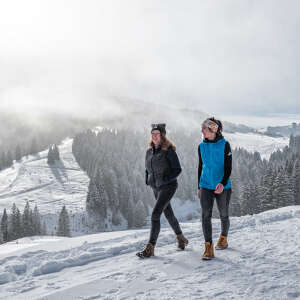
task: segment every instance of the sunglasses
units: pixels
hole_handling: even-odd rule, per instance
[[[217,124],[214,122],[210,120],[207,120],[202,124],[211,130],[212,132],[216,133],[219,127],[218,124]]]

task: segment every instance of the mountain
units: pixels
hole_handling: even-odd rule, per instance
[[[233,149],[238,147],[243,148],[252,153],[256,151],[260,153],[262,159],[269,159],[270,155],[274,152],[278,150],[282,150],[286,146],[289,144],[289,137],[274,137],[266,135],[262,135],[257,133],[239,133],[241,132],[230,133],[225,131],[224,136],[231,144]]]
[[[266,135],[268,135],[274,137],[289,137],[290,135],[299,136],[300,134],[300,123],[298,123],[298,124],[294,122],[294,123],[284,126],[269,126],[263,131],[262,132]]]
[[[72,232],[72,236],[88,233],[89,229],[87,225],[89,218],[85,212],[87,194],[89,183],[89,179],[86,173],[79,166],[73,155],[72,150],[73,138],[67,138],[59,145],[60,157],[60,161],[57,161],[55,165],[49,166],[47,163],[47,150],[23,158],[18,162],[14,162],[13,166],[0,172],[0,215],[5,207],[9,212],[14,202],[22,212],[27,200],[33,208],[36,203],[44,221],[46,222],[48,233],[56,233],[58,215],[63,205],[67,207],[70,217]],[[248,149],[250,151],[259,151],[263,158],[267,158],[275,150],[284,148],[288,144],[288,140],[284,138],[276,138],[250,133],[228,133],[224,135],[232,143],[232,148],[241,147]],[[193,198],[194,193],[191,186],[189,201],[183,203],[180,195],[186,195],[187,191],[180,189],[177,194],[178,199],[173,201],[175,205],[174,209],[179,216],[181,220],[188,220],[192,218],[198,218],[199,214]],[[115,230],[126,229],[127,225],[121,220],[120,224],[114,225],[109,221],[106,230]],[[149,200],[146,205],[152,203],[152,195],[147,188],[148,195],[144,194],[144,198],[149,196]],[[188,170],[184,168],[181,180],[189,175]],[[180,152],[181,157],[190,160],[192,156],[187,156]],[[102,127],[96,127],[94,131],[99,131]],[[191,181],[193,179],[189,177],[185,180]],[[194,154],[196,160],[196,151]]]
[[[44,214],[48,213],[59,212],[62,206],[66,205],[69,210],[73,212],[82,212],[85,208],[85,204],[89,179],[85,172],[81,170],[72,153],[73,138],[66,138],[59,146],[61,161],[50,167],[47,163],[47,150],[40,152],[36,155],[25,157],[19,162],[14,162],[13,166],[0,172],[0,212],[5,208],[10,209],[13,202],[22,210],[26,202],[38,204],[40,212]],[[288,138],[274,138],[250,133],[246,134],[238,133],[228,133],[224,136],[231,142],[233,148],[239,147],[244,148],[250,151],[256,151],[260,152],[263,158],[268,158],[271,153],[278,149],[284,148],[288,143]],[[98,126],[95,130],[99,130]]]
[[[197,130],[201,131],[201,123],[207,118],[212,116],[205,112],[205,107],[202,111],[191,108],[179,108],[171,105],[150,103],[144,101],[131,99],[114,99],[111,104],[114,110],[114,113],[109,114],[102,118],[101,124],[109,127],[123,129],[131,128],[135,130],[149,128],[151,123],[167,123],[167,128],[172,130],[183,129],[189,132],[193,130]],[[235,124],[231,122],[223,121],[225,132],[232,133],[236,132],[245,133],[258,133],[257,130],[242,124]]]
[[[23,156],[21,160],[13,163],[12,167],[0,171],[0,216],[4,208],[10,210],[14,202],[22,213],[27,200],[33,208],[36,203],[42,215],[42,219],[46,221],[48,232],[55,234],[59,212],[64,204],[68,208],[73,236],[90,232],[87,225],[89,218],[86,214],[86,205],[87,193],[90,180],[86,173],[81,169],[72,153],[72,145],[75,137],[71,135],[60,142],[59,147],[61,160],[51,167],[47,163],[47,149],[34,155]],[[144,144],[146,148],[150,124],[154,121],[160,122],[168,119],[168,128],[171,138],[174,136],[180,157],[183,163],[182,184],[177,193],[177,207],[183,206],[181,200],[190,200],[184,204],[188,209],[180,209],[182,221],[197,218],[199,214],[194,206],[195,201],[193,188],[196,184],[196,176],[191,175],[196,166],[197,155],[196,150],[201,138],[201,123],[208,115],[200,111],[176,108],[168,106],[147,103],[139,101],[117,100],[113,103],[115,114],[113,118],[109,113],[101,125],[93,128],[94,133],[106,126],[120,130],[127,129],[127,134],[122,145],[136,143],[136,141],[130,139],[130,130],[142,132],[144,142],[140,144],[141,159],[137,160],[134,156],[135,165],[142,164]],[[253,129],[245,126],[225,123],[224,137],[230,141],[232,148],[244,148],[251,152],[259,152],[262,158],[268,159],[272,153],[283,148],[290,143],[287,137],[272,137],[258,133]],[[153,201],[151,191],[147,193],[134,193],[140,196],[129,194],[135,203],[143,196],[145,208],[149,212]],[[109,221],[102,230],[118,230],[127,228],[126,222],[122,219],[122,215],[118,215],[119,222],[114,225]],[[77,121],[66,121],[67,126],[72,132],[78,132],[79,128],[87,126],[88,122],[82,121],[76,128]],[[106,162],[106,177],[111,176],[109,172],[114,171],[115,184],[124,179],[112,169],[112,163]],[[131,174],[132,181],[143,187],[143,179],[137,181],[138,177],[143,178],[144,170],[138,173]],[[105,153],[109,157],[117,145],[116,144],[120,139],[110,141]],[[87,149],[83,148],[82,156],[87,156],[86,151],[90,145],[86,145]],[[181,140],[185,140],[186,148],[180,145]],[[53,119],[51,124],[59,125]],[[128,188],[133,189],[130,181]],[[123,165],[119,162],[119,166],[122,170]],[[124,156],[126,160],[130,156]],[[247,178],[243,172],[243,178]],[[119,202],[121,197],[117,197]]]
[[[175,107],[171,105],[148,103],[140,100],[128,99],[113,99],[104,103],[100,102],[92,106],[87,103],[87,108],[94,113],[81,113],[79,112],[75,115],[71,113],[48,112],[39,110],[30,112],[14,112],[0,111],[1,126],[0,133],[0,170],[2,157],[9,151],[14,160],[18,146],[22,156],[34,153],[34,150],[41,151],[51,144],[56,144],[62,141],[67,136],[73,136],[78,133],[101,124],[101,126],[119,129],[123,129],[140,130],[149,129],[151,123],[163,122],[167,124],[167,129],[172,131],[182,129],[188,133],[195,130],[200,132],[203,120],[210,116],[209,114],[192,108],[188,109]],[[273,136],[270,132],[260,131],[241,124],[235,124],[231,122],[223,121],[224,125],[224,132],[229,133],[252,133]]]
[[[229,235],[229,248],[222,251],[215,251],[215,260],[202,262],[201,258],[204,248],[204,242],[199,221],[182,224],[183,232],[190,241],[186,251],[177,251],[174,235],[169,226],[163,226],[153,258],[141,260],[134,253],[141,249],[148,239],[149,228],[87,235],[73,238],[51,237],[41,237],[23,238],[18,241],[0,245],[0,299],[42,299],[46,300],[71,299],[222,299],[300,299],[300,278],[299,229],[300,206],[292,206],[266,212],[256,215],[231,218],[231,227]],[[213,219],[213,240],[217,240],[220,229],[219,219]]]

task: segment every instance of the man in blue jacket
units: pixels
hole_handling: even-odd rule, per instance
[[[205,251],[202,257],[205,260],[211,260],[214,256],[214,251],[212,237],[212,222],[211,222],[214,199],[216,199],[221,221],[221,234],[215,249],[222,250],[228,247],[227,237],[230,225],[229,216],[229,205],[231,194],[231,183],[229,178],[231,174],[232,166],[232,155],[230,145],[228,141],[226,141],[222,135],[222,122],[212,117],[204,121],[202,125],[203,140],[198,147],[199,162],[198,173],[198,197],[200,200],[202,211],[202,227],[205,240]]]

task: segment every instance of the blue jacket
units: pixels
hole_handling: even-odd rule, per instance
[[[200,187],[212,190],[216,189],[217,184],[221,183],[224,185],[224,189],[231,189],[231,182],[229,178],[231,172],[231,168],[232,160],[231,151],[229,143],[225,140],[223,136],[219,136],[215,141],[211,141],[205,140],[199,144],[199,174],[200,178],[199,183],[199,187]]]

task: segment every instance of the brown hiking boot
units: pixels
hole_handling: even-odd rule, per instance
[[[184,234],[180,234],[179,236],[178,234],[176,238],[178,243],[178,248],[184,250],[187,245],[188,245],[188,240],[182,235]]]
[[[150,243],[148,243],[143,250],[135,254],[139,257],[142,258],[148,258],[152,256],[154,256],[154,246]]]
[[[227,248],[228,246],[227,237],[222,235],[220,235],[218,242],[215,248],[217,249],[215,250],[223,250]]]
[[[211,242],[205,242],[205,251],[203,255],[202,254],[202,259],[205,260],[212,260],[210,259],[214,258],[214,250],[213,243]]]

